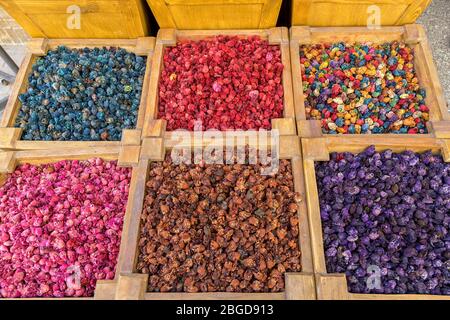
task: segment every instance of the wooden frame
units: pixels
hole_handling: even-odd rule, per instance
[[[450,300],[450,296],[423,295],[417,294],[361,294],[349,293],[345,274],[328,274],[327,272],[323,242],[323,235],[318,192],[314,162],[317,161],[329,161],[331,152],[347,152],[358,153],[363,151],[369,146],[374,145],[379,150],[391,149],[395,152],[401,152],[405,150],[412,150],[416,152],[424,152],[430,150],[436,153],[441,153],[445,162],[450,162],[450,140],[438,139],[423,137],[418,137],[414,140],[405,142],[405,140],[399,139],[395,141],[383,141],[379,139],[374,139],[370,136],[357,138],[335,137],[308,138],[302,139],[302,148],[304,159],[305,182],[307,195],[308,212],[310,225],[314,267],[316,279],[317,296],[319,300],[358,300],[365,299],[369,300],[420,299],[440,299]]]
[[[377,8],[379,9],[381,25],[402,25],[414,23],[430,4],[432,0],[293,0],[291,16],[292,25],[306,25],[323,27],[328,26],[365,26],[374,19],[376,21]],[[318,16],[316,12],[322,13]]]
[[[42,1],[28,0],[0,0],[0,4],[21,26],[31,37],[64,38],[77,38],[81,39],[90,38],[125,38],[130,39],[147,36],[151,33],[148,18],[146,15],[146,4],[145,0],[111,0],[107,1],[97,0],[81,0],[77,1],[67,0],[46,0]],[[80,27],[70,28],[71,19],[76,13],[80,13]],[[77,4],[77,8],[72,6]]]
[[[182,300],[191,299],[207,300],[212,299],[246,299],[264,300],[293,299],[309,299],[313,300],[316,298],[309,227],[307,213],[306,202],[302,201],[298,210],[299,218],[299,240],[302,256],[302,273],[285,273],[286,291],[279,293],[230,293],[222,292],[200,293],[155,293],[147,292],[148,274],[138,274],[136,268],[138,256],[138,247],[141,218],[145,196],[146,184],[148,177],[149,164],[153,161],[163,161],[166,153],[171,150],[173,146],[165,145],[163,138],[144,138],[139,164],[136,170],[136,178],[132,182],[128,207],[131,213],[125,222],[122,237],[121,256],[119,263],[120,276],[117,282],[116,299],[150,300],[155,299],[178,299]],[[303,200],[305,194],[300,145],[299,137],[293,136],[281,136],[280,141],[280,148],[279,153],[281,159],[291,159],[293,168],[295,190],[300,193]]]
[[[129,145],[140,145],[142,128],[144,122],[146,106],[151,69],[153,50],[156,38],[148,37],[135,39],[88,39],[84,40],[70,39],[58,39],[52,40],[41,38],[31,40],[28,44],[28,51],[20,68],[2,117],[0,124],[0,149],[26,150],[47,149],[74,148],[99,147]],[[62,45],[71,48],[120,47],[141,56],[147,56],[147,61],[136,128],[123,130],[122,141],[28,141],[20,140],[22,133],[22,129],[14,127],[15,120],[20,109],[21,104],[18,98],[28,88],[28,77],[33,65],[39,56],[44,56],[48,51],[56,48]]]
[[[13,172],[18,164],[28,163],[36,165],[47,163],[51,163],[63,160],[87,160],[93,158],[100,158],[111,161],[117,160],[119,166],[126,167],[132,167],[132,179],[131,177],[129,197],[132,199],[134,191],[131,186],[136,179],[138,179],[137,173],[137,169],[140,153],[140,147],[130,146],[115,146],[113,147],[108,147],[86,148],[73,150],[69,149],[57,150],[36,150],[0,152],[0,186],[6,181],[8,174]],[[101,280],[97,282],[94,297],[90,298],[29,298],[34,300],[93,300],[114,299],[116,280]],[[116,265],[116,274],[115,278],[119,279],[119,263],[122,252],[122,249],[119,254],[118,261]],[[130,218],[131,212],[128,206],[124,218],[124,222]],[[12,300],[24,300],[22,298]]]
[[[147,0],[150,7],[161,29],[162,28],[193,29],[238,29],[261,28],[268,28],[275,27],[281,6],[282,0],[174,0]]]
[[[166,132],[166,125],[165,120],[158,119],[159,95],[159,83],[161,71],[163,67],[163,58],[165,47],[176,45],[177,41],[182,40],[197,40],[209,38],[219,35],[236,35],[242,37],[247,37],[253,35],[258,35],[264,39],[268,39],[269,43],[280,46],[282,62],[284,66],[282,80],[284,91],[284,118],[272,119],[272,129],[278,129],[281,135],[296,135],[295,115],[292,91],[292,83],[289,48],[288,32],[287,28],[271,28],[273,29],[253,30],[219,30],[183,31],[172,29],[160,29],[157,36],[153,59],[152,70],[150,78],[150,85],[142,137],[154,137],[163,136],[169,145],[174,138],[179,133]],[[245,131],[251,133],[256,131]],[[234,131],[227,131],[228,134]],[[192,132],[186,134],[192,134]]]
[[[441,85],[438,77],[425,31],[421,25],[414,24],[396,27],[383,27],[373,30],[363,27],[326,27],[322,28],[300,27],[292,27],[290,31],[291,38],[290,43],[295,109],[299,136],[306,138],[312,137],[331,136],[322,132],[320,120],[307,120],[304,99],[301,70],[299,46],[303,44],[326,43],[341,41],[351,43],[357,41],[379,43],[394,41],[403,41],[415,50],[415,68],[421,87],[427,91],[426,103],[430,110],[430,118],[428,124],[428,134],[372,134],[372,136],[378,136],[390,141],[394,141],[400,138],[414,141],[418,136],[423,137],[432,136],[438,138],[445,138],[450,137],[450,115]],[[362,134],[345,134],[346,137],[357,137]]]

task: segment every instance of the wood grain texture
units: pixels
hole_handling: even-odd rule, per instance
[[[291,162],[294,179],[294,185],[295,191],[299,193],[302,201],[298,204],[299,206],[298,214],[299,218],[299,238],[301,250],[302,260],[302,272],[308,274],[312,274],[314,271],[313,259],[311,241],[311,232],[310,232],[308,215],[306,194],[305,179],[303,168],[303,162],[300,155],[292,158]]]
[[[147,292],[144,296],[144,300],[264,300],[268,301],[277,300],[285,300],[285,295],[283,292],[279,293],[233,293],[223,292],[201,293],[155,293]]]
[[[291,19],[292,25],[305,25],[322,27],[323,26],[367,26],[369,18],[372,13],[370,7],[376,5],[380,10],[380,23],[385,26],[411,24],[415,22],[430,4],[432,0],[292,0],[292,6]]]
[[[160,27],[160,28],[195,29],[235,29],[268,28],[275,27],[278,17],[282,1],[280,0],[147,0],[150,7]]]
[[[97,281],[94,295],[94,299],[97,300],[111,300],[115,298],[115,296],[117,281],[111,280],[100,280],[102,281]]]
[[[448,121],[440,121],[434,122],[432,123],[433,131],[435,135],[436,138],[441,139],[450,139],[450,121],[446,120]]]
[[[143,300],[144,298],[148,280],[148,275],[140,274],[120,274],[117,283],[117,288],[115,298],[117,300]]]
[[[120,147],[92,147],[90,148],[67,149],[55,150],[37,150],[15,151],[5,152],[8,154],[13,154],[16,164],[28,163],[36,165],[46,163],[51,163],[63,160],[87,160],[93,158],[101,158],[105,160],[117,160],[120,152]]]
[[[139,163],[141,147],[138,145],[122,145],[120,148],[118,160],[118,166],[125,167],[137,165],[138,161]]]
[[[145,8],[146,4],[145,0],[80,0],[76,1],[68,0],[0,0],[0,4],[22,27],[32,37],[59,38],[129,38],[129,39],[148,36],[150,31],[149,28],[148,18],[145,13]],[[80,9],[80,29],[69,28],[68,21],[73,13],[67,13],[69,6],[77,5]]]
[[[344,274],[316,274],[317,294],[318,300],[446,300],[450,300],[449,296],[418,294],[361,294],[349,293],[346,278]]]
[[[8,140],[11,135],[1,138],[0,136],[0,149],[25,150],[39,150],[68,148],[72,149],[94,147],[100,147],[128,145],[140,145],[140,137],[137,139],[137,132],[141,132],[144,123],[148,100],[149,88],[153,51],[155,44],[155,38],[151,37],[145,37],[136,39],[49,39],[43,38],[35,39],[31,39],[28,48],[28,52],[20,68],[15,81],[0,123],[0,131],[5,130],[19,130],[12,136],[12,140]],[[119,47],[134,53],[147,57],[147,61],[142,90],[140,103],[137,120],[136,129],[132,130],[124,129],[121,141],[29,141],[21,140],[22,129],[14,129],[15,121],[21,107],[19,99],[20,94],[24,93],[28,88],[28,77],[31,72],[34,63],[49,50],[53,50],[62,45],[75,49],[85,48],[106,47]],[[133,136],[132,140],[129,135]]]
[[[436,122],[450,119],[445,98],[438,76],[425,31],[422,26],[415,24],[401,26],[383,27],[379,29],[370,30],[365,27],[308,27],[304,26],[292,27],[290,31],[290,42],[291,64],[293,84],[294,106],[297,123],[298,135],[304,138],[329,136],[318,129],[317,123],[308,125],[309,121],[317,122],[318,120],[307,120],[303,87],[299,47],[303,44],[309,44],[343,42],[349,43],[362,42],[382,43],[396,41],[407,42],[414,51],[414,66],[420,86],[426,90],[427,94],[425,101],[430,110],[430,122]],[[367,134],[363,136],[382,136],[391,139],[402,138],[408,134]],[[433,126],[429,122],[427,126],[429,133],[414,136],[427,137],[435,137]],[[360,134],[345,134],[346,137],[357,138]]]
[[[316,180],[315,161],[327,161],[331,152],[345,152],[360,153],[373,144],[378,152],[388,149],[398,152],[409,150],[420,152],[431,151],[437,154],[441,154],[446,162],[450,162],[449,140],[426,137],[416,137],[412,139],[397,138],[389,140],[382,137],[370,137],[349,138],[345,136],[335,137],[328,136],[319,138],[302,138],[302,146],[308,214],[311,233],[311,243],[317,293],[317,300],[396,300],[400,299],[413,300],[420,300],[441,299],[450,300],[448,296],[406,294],[406,295],[360,294],[349,293],[346,280],[345,274],[328,274],[326,267],[321,216],[320,217],[319,193]]]

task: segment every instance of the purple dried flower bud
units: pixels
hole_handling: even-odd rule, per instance
[[[328,257],[332,257],[336,256],[337,252],[336,248],[334,247],[330,247],[326,252],[326,256]]]
[[[350,291],[364,293],[411,293],[450,294],[450,290],[446,288],[444,275],[448,273],[450,257],[450,245],[448,227],[450,223],[450,176],[450,165],[443,162],[442,158],[431,153],[418,154],[408,151],[398,154],[389,150],[379,153],[372,147],[356,156],[349,153],[334,153],[330,158],[330,162],[316,163],[316,172],[321,208],[330,208],[331,219],[323,221],[327,271],[347,274]],[[370,265],[380,266],[382,274],[382,290],[367,289],[364,273]]]

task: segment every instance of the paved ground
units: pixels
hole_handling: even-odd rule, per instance
[[[450,0],[433,0],[431,5],[421,17],[418,22],[424,25],[427,30],[427,34],[430,42],[442,85],[446,95],[450,109]]]
[[[25,47],[23,43],[25,43],[29,37],[20,27],[20,26],[16,24],[14,20],[10,17],[0,8],[0,43],[7,53],[11,56],[18,66],[19,66],[25,54]],[[8,84],[0,84],[0,100],[3,98],[8,96],[12,85],[12,83]],[[2,59],[0,59],[0,70],[9,74],[12,74],[12,70],[6,65]],[[1,116],[1,110],[0,113]]]

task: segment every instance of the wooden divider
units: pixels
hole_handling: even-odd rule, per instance
[[[163,58],[165,48],[169,46],[175,46],[178,41],[189,40],[198,40],[211,38],[220,35],[234,35],[242,37],[247,37],[256,35],[268,40],[270,44],[276,45],[280,46],[282,62],[284,66],[282,81],[284,92],[284,118],[272,119],[272,129],[277,129],[281,135],[296,135],[295,115],[292,88],[291,65],[289,47],[289,37],[287,28],[273,28],[271,29],[249,30],[186,30],[164,29],[159,30],[155,45],[149,91],[142,136],[143,138],[163,135],[165,139],[169,140],[173,139],[173,135],[180,135],[175,132],[166,131],[166,124],[164,120],[157,119],[159,103],[159,84],[161,73],[163,69]],[[256,131],[246,131],[251,135]],[[189,135],[188,130],[185,135]]]
[[[148,275],[137,273],[136,267],[138,256],[139,232],[147,182],[149,166],[152,161],[162,161],[166,153],[179,146],[166,146],[162,137],[144,138],[138,167],[136,169],[136,174],[133,178],[127,210],[131,213],[125,221],[119,263],[120,276],[117,282],[116,299],[206,299],[253,299],[257,300],[294,299],[316,299],[315,286],[309,228],[307,213],[306,201],[302,201],[298,210],[299,220],[299,240],[301,251],[302,272],[296,273],[285,273],[285,279],[286,287],[285,292],[277,293],[234,293],[222,292],[200,293],[161,293],[147,292]],[[291,159],[295,190],[300,193],[303,200],[305,196],[304,175],[299,139],[295,136],[280,136],[279,155],[281,159]],[[217,147],[224,147],[220,142],[211,144]],[[180,147],[191,147],[186,144]],[[243,145],[249,145],[244,140]]]

